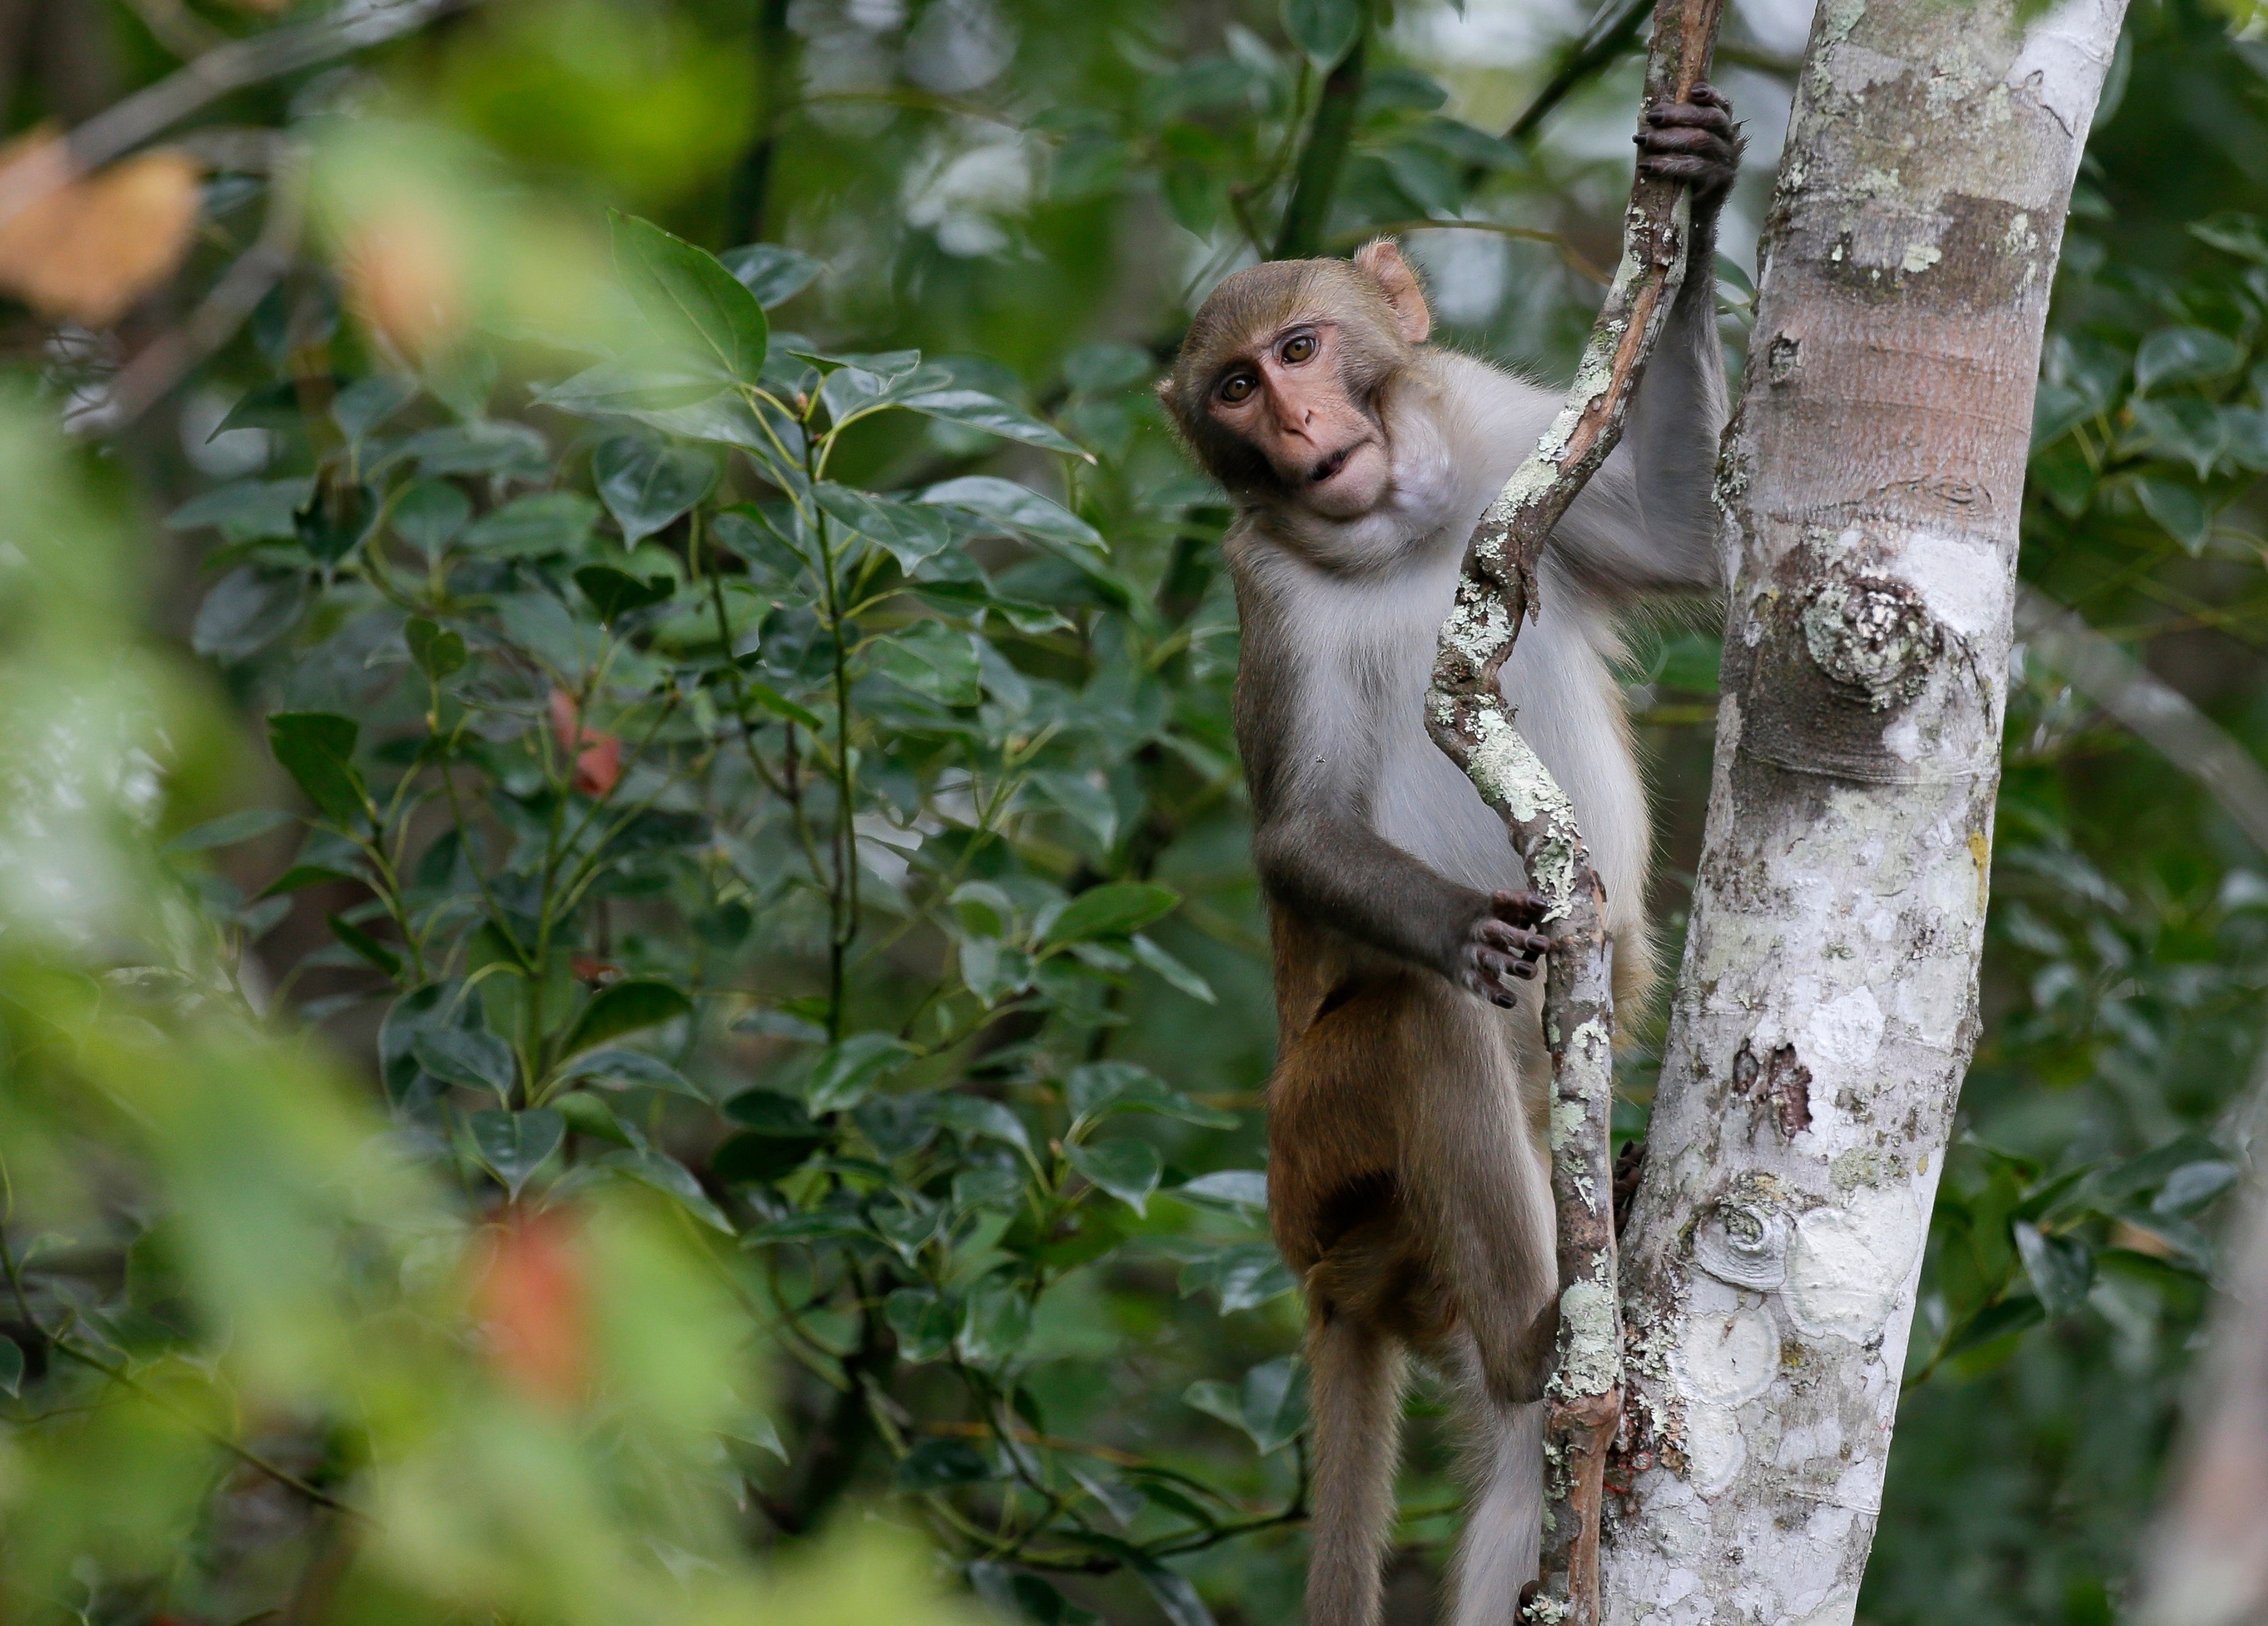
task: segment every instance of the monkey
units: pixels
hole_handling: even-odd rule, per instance
[[[1545,1395],[1557,1330],[1556,1225],[1543,1130],[1550,1073],[1538,1017],[1514,999],[1548,948],[1542,901],[1529,892],[1502,821],[1426,733],[1421,702],[1474,526],[1559,409],[1561,397],[1489,364],[1429,342],[1432,321],[1419,281],[1391,239],[1378,239],[1351,259],[1263,262],[1226,277],[1197,312],[1159,393],[1182,440],[1229,494],[1236,513],[1224,542],[1242,629],[1233,713],[1254,817],[1254,858],[1269,911],[1280,1043],[1267,1092],[1270,1222],[1281,1254],[1305,1286],[1313,1433],[1307,1626],[1378,1626],[1407,1357],[1440,1371],[1456,1392],[1472,1497],[1452,1576],[1454,1626],[1510,1626],[1538,1566]],[[1715,227],[1741,153],[1729,102],[1706,85],[1646,110],[1638,141],[1641,170],[1691,188],[1689,269],[1615,451],[1555,529],[1540,562],[1541,610],[1503,669],[1502,689],[1523,734],[1571,797],[1606,893],[1618,1003],[1635,1004],[1650,978],[1652,946],[1642,899],[1651,843],[1646,791],[1617,684],[1618,617],[1655,594],[1723,591],[1711,488],[1727,396],[1713,291]]]

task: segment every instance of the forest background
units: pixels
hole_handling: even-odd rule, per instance
[[[0,283],[9,291],[0,542],[0,1506],[11,1610],[107,1622],[396,1619],[492,1609],[540,1620],[948,1618],[963,1592],[1035,1621],[1270,1622],[1297,1609],[1305,1480],[1295,1287],[1264,1240],[1258,1091],[1274,1041],[1264,939],[1226,709],[1236,629],[1217,548],[1226,511],[1175,450],[1147,388],[1203,292],[1236,265],[1404,232],[1448,341],[1556,381],[1566,373],[1614,259],[1638,92],[1637,9],[1548,4],[997,4],[989,0],[368,0],[333,7],[21,0],[0,8]],[[2175,1428],[2229,1188],[2250,1160],[2268,997],[2268,856],[2200,780],[2029,651],[2012,689],[1979,1047],[1937,1211],[1863,1621],[2115,1620]],[[2258,753],[2267,743],[2268,14],[2179,0],[2134,7],[2081,172],[2051,324],[2024,520],[2022,573]],[[1659,913],[1673,964],[1706,788],[1719,652],[1705,614],[1636,629],[1624,675],[1660,798]],[[1742,363],[1753,254],[1809,16],[1799,0],[1736,4],[1718,68],[1749,136],[1718,272],[1727,357]],[[1418,1392],[1391,1599],[1396,1622],[1430,1618],[1457,1505],[1434,1397]],[[1662,1012],[1626,1013],[1616,1129],[1642,1134]],[[94,173],[50,170],[63,128]]]

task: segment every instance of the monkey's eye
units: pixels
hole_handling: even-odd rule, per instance
[[[1257,379],[1249,373],[1240,372],[1231,376],[1220,386],[1219,394],[1222,400],[1232,404],[1240,403],[1250,396],[1257,386]]]
[[[1313,357],[1318,348],[1318,342],[1313,334],[1301,334],[1292,337],[1282,346],[1280,353],[1282,358],[1287,364],[1299,364]]]

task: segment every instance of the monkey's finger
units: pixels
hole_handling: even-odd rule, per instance
[[[1639,172],[1648,178],[1691,185],[1698,188],[1720,188],[1729,185],[1732,176],[1728,166],[1690,156],[1646,154],[1638,162]]]
[[[1678,126],[1700,128],[1728,132],[1733,129],[1733,121],[1727,107],[1722,105],[1670,102],[1658,102],[1646,108],[1645,116],[1647,122],[1657,127]]]
[[[1532,891],[1500,890],[1491,894],[1491,909],[1495,917],[1521,926],[1533,926],[1541,923],[1550,908],[1548,901]]]
[[[1696,82],[1688,93],[1688,99],[1690,103],[1712,107],[1729,112],[1732,105],[1728,99],[1709,82]]]
[[[1687,127],[1653,128],[1633,136],[1634,143],[1648,153],[1665,155],[1680,154],[1712,158],[1729,166],[1738,156],[1738,149],[1727,135],[1707,129]]]

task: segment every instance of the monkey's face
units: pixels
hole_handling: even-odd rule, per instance
[[[1375,509],[1391,490],[1394,471],[1391,437],[1381,420],[1381,401],[1394,380],[1408,371],[1430,331],[1430,319],[1416,279],[1390,243],[1381,240],[1351,262],[1323,260],[1272,262],[1248,269],[1226,280],[1197,314],[1172,375],[1160,392],[1198,458],[1242,501],[1265,506],[1290,506],[1335,522],[1356,519]]]
[[[1302,319],[1264,335],[1221,372],[1205,400],[1205,411],[1211,421],[1264,457],[1287,496],[1328,519],[1351,519],[1377,505],[1392,472],[1384,438],[1369,405],[1349,386],[1341,324],[1329,320]]]

